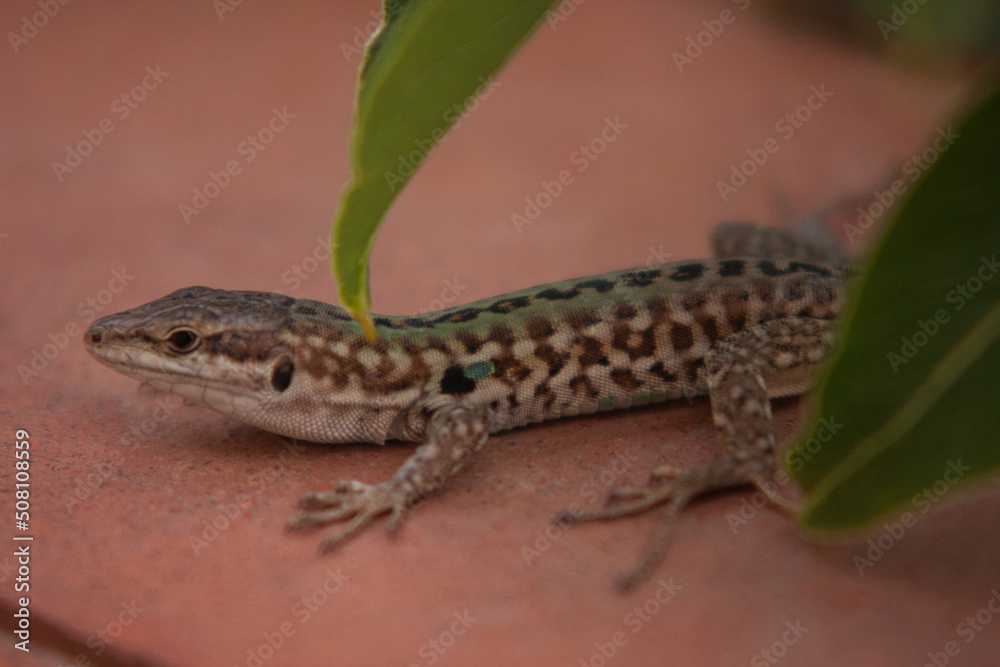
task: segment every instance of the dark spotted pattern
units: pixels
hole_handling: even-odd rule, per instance
[[[267,386],[272,386],[278,367],[287,361],[294,370],[282,395],[294,395],[296,386],[305,380],[320,384],[312,392],[333,406],[346,394],[345,404],[371,404],[367,419],[379,419],[397,408],[379,407],[384,399],[408,392],[414,415],[436,397],[444,396],[488,410],[491,431],[523,424],[538,419],[628,403],[634,395],[684,391],[705,386],[703,356],[710,346],[737,332],[785,315],[830,319],[839,308],[845,268],[813,262],[745,258],[669,264],[553,284],[424,315],[373,318],[382,337],[371,345],[345,311],[327,304],[270,294],[189,288],[119,316],[121,322],[97,337],[110,343],[125,330],[136,344],[166,354],[168,330],[130,326],[129,321],[149,319],[151,311],[164,311],[162,319],[200,332],[202,343],[194,355],[225,358],[236,364],[261,366]]]

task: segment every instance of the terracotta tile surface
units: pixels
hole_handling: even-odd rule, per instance
[[[552,423],[499,435],[470,470],[412,516],[394,541],[377,526],[328,558],[315,555],[318,536],[282,533],[297,496],[347,478],[382,481],[412,448],[293,444],[148,389],[97,364],[84,353],[79,334],[95,315],[125,309],[187,285],[279,291],[331,301],[335,290],[323,261],[327,229],[343,182],[357,56],[350,42],[369,28],[375,2],[240,2],[220,17],[213,3],[68,3],[35,31],[25,28],[50,2],[3,3],[0,22],[8,42],[2,66],[0,182],[5,214],[0,229],[2,402],[4,507],[12,509],[14,430],[27,429],[31,444],[31,654],[17,651],[8,631],[0,645],[0,662],[28,665],[524,665],[921,665],[935,658],[956,665],[992,665],[1000,651],[1000,621],[971,633],[965,617],[997,620],[987,605],[999,588],[998,493],[960,502],[922,518],[860,577],[854,559],[870,549],[864,542],[830,547],[805,543],[785,517],[763,509],[734,531],[727,520],[745,507],[749,493],[723,494],[687,511],[666,560],[648,584],[626,597],[611,589],[612,576],[633,564],[646,546],[653,516],[545,533],[555,510],[594,499],[609,483],[640,483],[655,464],[689,465],[717,455],[706,401]],[[379,238],[371,266],[376,310],[402,315],[549,281],[707,253],[707,232],[721,219],[745,219],[784,225],[847,194],[867,193],[917,150],[962,100],[963,82],[907,70],[747,10],[679,72],[673,57],[731,2],[581,3],[565,21],[544,27],[402,194]],[[773,135],[781,148],[725,202],[715,184]],[[519,234],[510,219],[563,170],[572,170],[573,182]],[[804,103],[814,86],[833,93],[791,137],[778,134],[774,123]],[[189,222],[179,212],[231,160],[240,170]],[[9,625],[17,599],[12,541],[0,559],[0,600]],[[607,122],[620,123],[618,136],[581,173],[573,153],[599,136]],[[776,407],[776,429],[782,438],[794,432],[802,408],[792,400]],[[282,127],[260,151],[243,143],[273,122]],[[58,167],[81,141],[80,160]],[[610,472],[616,460],[629,463],[621,476]]]

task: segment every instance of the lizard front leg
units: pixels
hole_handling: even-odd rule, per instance
[[[299,507],[305,511],[288,524],[288,530],[295,531],[318,527],[351,517],[350,523],[337,534],[320,542],[320,553],[327,553],[356,534],[375,517],[391,512],[387,527],[389,533],[394,535],[408,507],[442,487],[449,477],[459,472],[484,443],[488,436],[484,414],[479,408],[459,404],[451,404],[437,409],[428,421],[424,444],[420,445],[389,480],[375,486],[352,480],[345,480],[338,483],[333,492],[308,493],[299,500]]]
[[[686,470],[666,466],[655,469],[650,476],[652,482],[671,481],[660,486],[619,488],[610,491],[608,508],[586,512],[562,512],[554,519],[559,522],[611,519],[644,511],[663,504],[649,551],[636,568],[619,579],[621,588],[628,589],[643,581],[662,558],[667,540],[681,510],[695,497],[716,489],[751,484],[760,489],[771,502],[787,512],[794,511],[790,503],[775,493],[770,483],[775,471],[775,443],[772,431],[770,403],[765,374],[779,378],[785,372],[816,365],[831,342],[832,321],[793,316],[766,322],[718,341],[704,358],[714,423],[726,454],[715,461]],[[787,391],[778,391],[779,383],[775,382],[771,395],[795,393],[799,387],[786,387]]]

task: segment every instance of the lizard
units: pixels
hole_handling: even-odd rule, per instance
[[[390,479],[376,485],[344,479],[331,490],[305,494],[299,501],[300,514],[287,525],[293,532],[348,520],[340,532],[320,542],[320,552],[327,553],[361,531],[373,519],[388,512],[387,532],[394,534],[409,507],[441,488],[466,466],[493,433],[541,421],[700,395],[709,396],[714,425],[725,453],[719,459],[685,470],[663,465],[651,472],[649,486],[612,489],[605,509],[558,513],[553,520],[564,522],[611,519],[661,506],[650,549],[640,563],[617,581],[626,590],[644,580],[658,565],[677,517],[689,501],[709,490],[754,485],[778,508],[793,514],[795,506],[775,491],[776,445],[771,426],[770,398],[803,394],[832,339],[833,329],[853,268],[835,250],[784,231],[733,223],[719,227],[713,237],[716,259],[675,262],[553,283],[417,316],[374,316],[379,338],[371,343],[344,308],[272,293],[188,287],[133,309],[96,320],[82,337],[87,351],[105,366],[264,430],[292,438],[325,443],[412,441],[421,443]]]

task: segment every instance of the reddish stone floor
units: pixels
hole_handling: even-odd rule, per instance
[[[789,520],[770,509],[754,512],[745,525],[730,524],[750,494],[724,494],[699,503],[684,515],[667,557],[648,584],[623,597],[610,586],[615,574],[637,562],[652,529],[652,516],[544,534],[554,511],[599,497],[609,483],[641,483],[656,464],[689,465],[717,455],[706,401],[552,423],[499,435],[467,473],[410,517],[394,541],[377,526],[327,558],[315,555],[319,535],[282,533],[297,497],[345,478],[382,481],[412,447],[295,445],[119,377],[87,356],[79,340],[83,328],[98,314],[125,309],[188,285],[279,291],[329,301],[336,292],[322,257],[339,190],[347,180],[346,153],[358,55],[352,43],[372,22],[370,2],[240,2],[220,18],[212,3],[68,3],[36,30],[24,28],[46,3],[4,3],[0,22],[9,40],[2,64],[0,187],[6,215],[0,226],[0,317],[5,508],[12,510],[15,430],[29,431],[31,447],[30,655],[15,649],[10,631],[0,643],[0,662],[29,665],[526,665],[846,665],[925,664],[935,653],[958,665],[986,665],[1000,653],[1000,621],[971,631],[966,617],[994,618],[988,604],[999,588],[996,492],[924,516],[860,575],[854,557],[868,557],[865,539],[837,547],[806,543]],[[679,71],[674,56],[731,2],[634,2],[583,2],[565,21],[544,26],[398,200],[376,244],[371,270],[376,311],[408,314],[555,280],[706,253],[708,231],[721,219],[747,219],[780,225],[884,181],[934,134],[963,99],[963,83],[906,69],[747,10]],[[779,147],[739,188],[722,198],[717,183],[764,145]],[[0,559],[0,600],[9,626],[18,599],[13,541]],[[511,222],[566,169],[573,180],[527,226]],[[776,407],[776,428],[781,437],[794,433],[802,407],[793,400]],[[805,122],[776,124],[819,92]],[[182,204],[204,208],[185,219]]]

